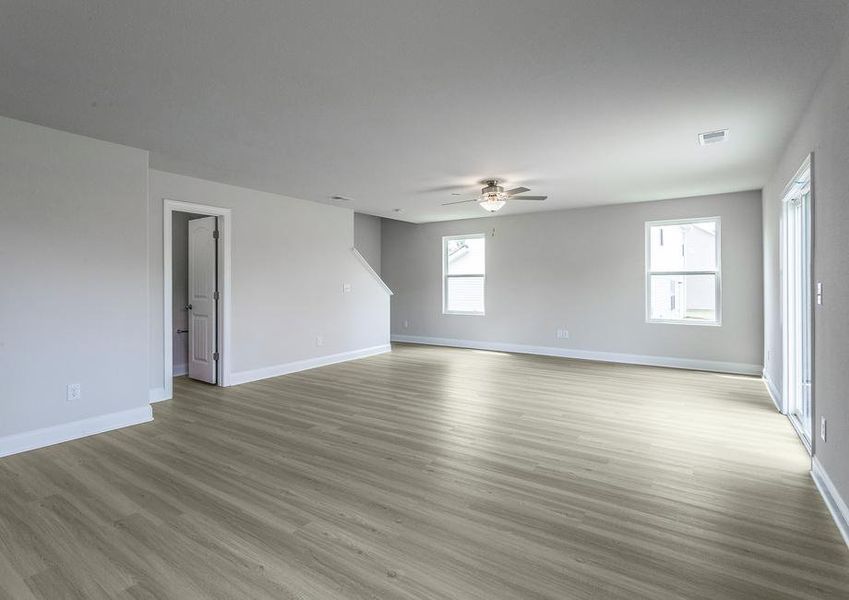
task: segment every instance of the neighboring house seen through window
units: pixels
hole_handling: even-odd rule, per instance
[[[646,222],[646,289],[648,322],[719,325],[721,321],[720,236],[720,217],[681,220]]]

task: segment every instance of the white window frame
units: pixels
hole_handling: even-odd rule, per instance
[[[444,315],[481,316],[485,316],[486,296],[486,240],[484,247],[485,251],[484,260],[484,273],[479,275],[476,274],[448,275],[448,263],[447,242],[454,240],[477,239],[486,239],[487,235],[484,233],[477,233],[475,234],[470,234],[447,236],[442,237],[441,247],[443,271],[442,276],[442,311]],[[447,281],[449,277],[479,277],[483,278],[483,302],[484,310],[480,312],[470,311],[456,311],[448,310],[447,301],[448,300],[447,293],[448,290]]]
[[[703,326],[718,327],[722,325],[722,307],[721,246],[721,217],[706,217],[649,221],[645,222],[645,314],[647,323]],[[687,271],[683,270],[667,271],[651,271],[651,228],[658,226],[704,223],[713,221],[716,225],[716,241],[715,245],[716,257],[716,270],[700,271]],[[716,319],[712,321],[702,321],[682,319],[652,319],[651,314],[651,277],[659,275],[715,275],[716,279],[715,292]]]

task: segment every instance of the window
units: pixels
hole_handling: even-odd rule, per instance
[[[721,325],[720,230],[720,217],[683,220],[646,222],[646,278],[647,322],[713,325]]]
[[[473,234],[469,235],[444,237],[442,250],[443,256],[443,314],[484,315],[485,263],[485,234]]]

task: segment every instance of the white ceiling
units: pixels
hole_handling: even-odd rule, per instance
[[[478,206],[441,207],[456,198],[445,187],[496,175],[549,196],[548,202],[508,204],[500,214],[761,188],[846,28],[846,0],[253,0],[4,0],[0,6],[0,114],[152,151],[151,167],[317,201],[338,193],[355,200],[344,204],[363,212],[418,222],[481,216]],[[705,148],[696,144],[699,131],[730,128],[730,141]]]

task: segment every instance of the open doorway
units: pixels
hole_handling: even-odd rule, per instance
[[[230,267],[230,210],[211,206],[164,200],[163,229],[163,309],[163,346],[165,398],[173,397],[173,376],[185,376],[214,385],[229,386],[230,361],[229,346]]]
[[[782,203],[781,240],[782,327],[784,370],[783,389],[784,409],[806,447],[811,451],[812,439],[812,347],[811,332],[812,326],[811,285],[811,224],[812,212],[811,189],[811,162],[809,156],[786,188]]]

